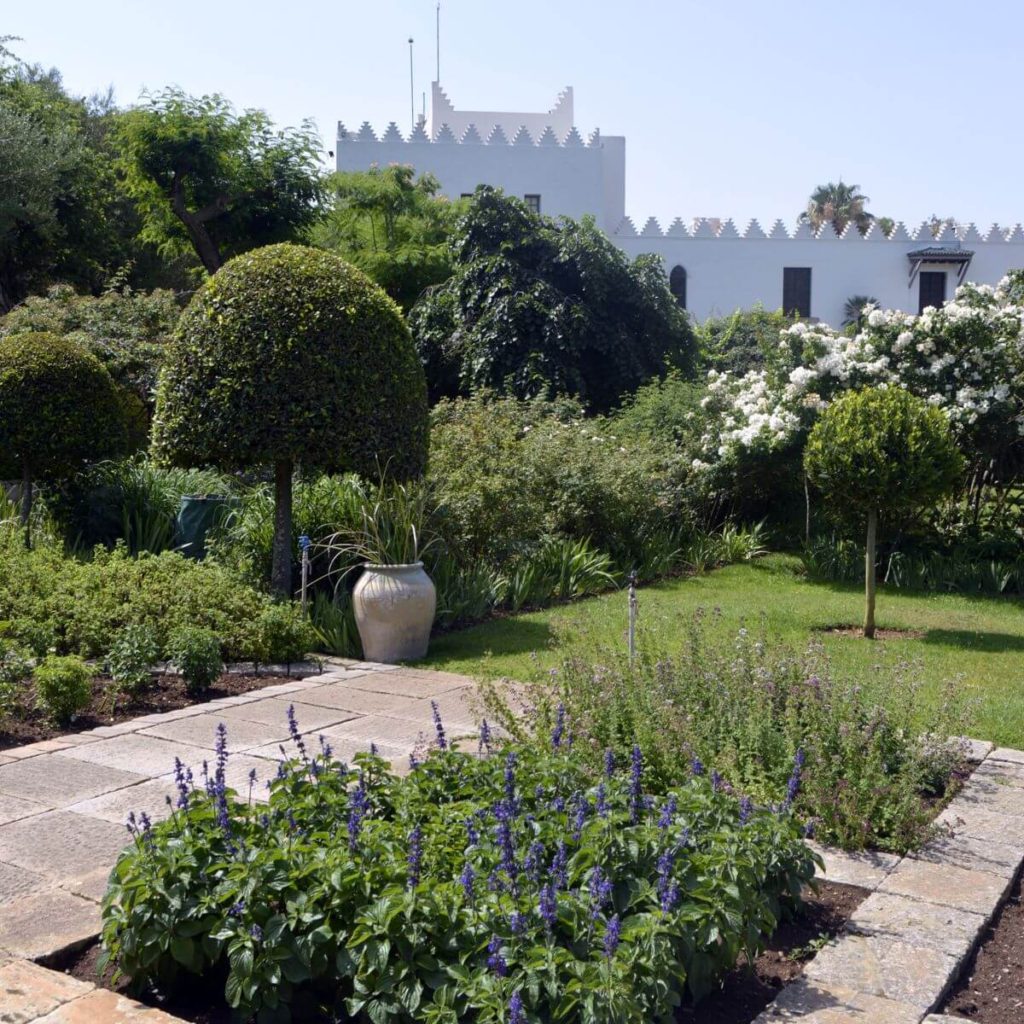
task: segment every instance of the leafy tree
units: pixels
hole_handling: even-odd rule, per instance
[[[688,319],[670,294],[661,259],[647,254],[631,261],[587,217],[579,223],[566,218],[556,221],[532,213],[523,202],[484,185],[476,191],[449,244],[456,271],[448,282],[427,292],[411,311],[410,320],[434,397],[464,394],[484,386],[520,397],[565,393],[577,396],[593,411],[606,411],[647,380],[674,365],[685,371],[692,369],[695,345]]]
[[[207,272],[215,273],[227,258],[252,248],[298,238],[314,218],[322,186],[318,162],[320,142],[312,122],[306,120],[299,129],[276,130],[263,110],[245,110],[239,115],[222,95],[192,97],[175,88],[147,97],[143,104],[118,116],[114,137],[127,193],[136,202],[142,218],[142,237],[170,257],[194,250]]]
[[[345,172],[331,175],[325,184],[329,207],[309,233],[311,243],[333,251],[358,267],[385,290],[407,312],[427,287],[444,282],[452,273],[452,262],[447,244],[462,205],[438,194],[439,184],[431,174],[417,176],[410,165],[391,165],[385,168],[374,167],[365,172]]]
[[[899,387],[848,392],[837,399],[820,418],[809,435],[804,455],[804,467],[809,478],[841,512],[866,521],[864,636],[873,639],[875,631],[876,545],[879,512],[890,514],[913,511],[939,499],[955,485],[963,471],[963,459],[953,439],[947,418],[943,413]]]
[[[831,223],[837,234],[841,233],[852,220],[862,234],[866,233],[875,217],[864,208],[870,199],[859,191],[860,185],[849,185],[841,181],[816,187],[809,198],[807,209],[800,214],[799,221],[808,223],[816,230],[826,223]]]
[[[398,478],[421,474],[427,461],[428,421],[425,379],[401,312],[377,285],[337,256],[314,248],[281,244],[238,256],[205,282],[182,315],[161,374],[152,438],[156,454],[179,466],[213,465],[231,471],[271,463],[276,484],[272,587],[279,596],[290,596],[292,568],[291,533],[292,486],[294,469],[377,474],[384,465]]]
[[[741,375],[764,365],[766,355],[778,347],[780,332],[791,326],[795,319],[781,310],[769,311],[758,305],[748,310],[737,310],[729,316],[709,318],[696,328],[702,356],[712,369]]]
[[[43,332],[22,334],[0,342],[0,478],[20,478],[23,484],[21,516],[27,546],[30,542],[29,525],[36,480],[56,481],[75,473],[91,462],[123,453],[129,446],[130,436],[124,399],[109,374],[96,357],[74,341]]]

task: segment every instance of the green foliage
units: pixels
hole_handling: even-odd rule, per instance
[[[440,185],[430,173],[416,177],[412,166],[393,164],[383,168],[376,166],[365,172],[341,172],[331,175],[326,182],[327,209],[308,234],[312,244],[336,252],[372,278],[407,312],[428,287],[444,282],[453,272],[448,241],[463,204],[438,194]]]
[[[427,293],[411,311],[410,322],[428,374],[432,396],[454,396],[486,387],[520,397],[575,395],[591,410],[606,411],[644,382],[674,366],[686,370],[692,366],[694,343],[688,320],[669,291],[660,258],[644,255],[631,262],[588,218],[579,223],[563,218],[557,222],[531,213],[522,202],[483,185],[476,192],[450,243],[456,272],[447,283]]]
[[[221,644],[216,634],[210,630],[193,626],[181,626],[171,633],[166,646],[166,653],[171,664],[182,676],[186,685],[186,690],[191,696],[202,697],[219,677],[224,667],[221,655]]]
[[[91,671],[81,658],[74,656],[62,656],[50,655],[35,667],[33,675],[37,703],[40,709],[58,726],[66,726],[72,721],[78,711],[87,706],[91,698]]]
[[[52,481],[74,474],[90,462],[121,452],[127,447],[129,439],[122,400],[114,382],[99,360],[75,342],[45,333],[26,333],[0,341],[0,478],[22,478]]]
[[[139,988],[156,983],[164,990],[189,984],[191,976],[226,973],[225,1002],[242,1016],[271,1022],[341,1016],[363,1021],[503,1024],[514,996],[522,1000],[527,1019],[636,1024],[668,1019],[684,997],[705,995],[742,954],[755,956],[780,919],[796,911],[816,864],[790,811],[748,807],[700,777],[666,788],[647,772],[640,748],[605,777],[585,771],[563,732],[542,749],[512,748],[478,757],[448,748],[433,752],[406,777],[394,777],[377,756],[359,754],[348,768],[325,751],[310,758],[304,746],[270,783],[269,806],[245,798],[237,799],[225,785],[227,733],[221,732],[211,797],[179,778],[182,805],[167,822],[140,830],[115,867],[103,905],[103,954]]]
[[[893,514],[918,508],[943,496],[955,485],[963,469],[963,459],[955,445],[945,414],[900,388],[872,389],[842,394],[823,414],[810,433],[804,453],[804,466],[809,478],[841,512],[863,516],[874,509]]]
[[[97,297],[77,293],[71,286],[63,284],[51,287],[44,296],[31,296],[0,319],[0,338],[25,332],[45,332],[68,337],[87,348],[100,359],[118,385],[132,392],[147,405],[151,406],[159,368],[164,352],[180,313],[178,302],[171,291],[135,292],[130,287],[110,288]]]
[[[359,658],[362,652],[352,604],[348,591],[342,588],[333,593],[322,590],[315,591],[310,609],[310,625],[316,640],[318,650],[337,656]]]
[[[780,333],[794,323],[793,317],[780,310],[768,311],[758,304],[749,309],[739,310],[725,317],[710,317],[697,327],[698,342],[704,359],[711,368],[741,376],[751,369],[758,369],[771,360],[771,352],[778,347]]]
[[[766,633],[741,628],[736,635],[713,638],[699,611],[689,623],[682,641],[659,641],[643,632],[636,662],[631,666],[621,649],[600,648],[597,654],[566,657],[558,671],[531,685],[525,699],[532,713],[516,721],[495,691],[488,698],[489,709],[507,727],[526,740],[525,722],[534,722],[533,742],[542,745],[563,704],[573,727],[578,755],[596,765],[606,747],[625,757],[635,737],[646,752],[650,773],[661,785],[674,786],[700,763],[703,771],[720,773],[735,792],[748,793],[759,803],[775,804],[785,799],[798,750],[806,757],[796,804],[824,841],[850,849],[876,847],[904,852],[926,839],[934,812],[930,798],[940,792],[964,753],[956,742],[935,739],[964,734],[967,705],[959,682],[948,685],[941,706],[922,711],[921,684],[910,665],[877,670],[871,684],[834,674],[822,649],[813,643],[801,654]]]
[[[313,219],[321,190],[319,163],[320,141],[313,124],[306,120],[299,129],[276,130],[265,112],[251,109],[238,114],[220,94],[194,98],[175,88],[145,97],[142,104],[118,115],[114,134],[125,191],[135,201],[142,219],[142,238],[171,258],[193,250],[209,273],[215,273],[226,259],[253,248],[298,239]]]
[[[426,460],[428,426],[424,377],[398,307],[363,274],[330,253],[298,246],[270,246],[236,258],[200,288],[181,317],[158,388],[154,449],[175,465],[215,465],[227,469],[249,469],[281,459],[328,472],[356,471],[372,478],[382,464],[400,479],[421,473]]]
[[[20,647],[9,645],[0,635],[0,721],[13,714],[18,705],[20,694],[25,683],[32,675],[32,661]]]
[[[611,558],[605,553],[595,550],[586,539],[546,538],[536,551],[523,557],[514,564],[506,577],[500,579],[497,586],[498,602],[514,612],[526,607],[544,606],[554,600],[566,600],[582,597],[614,587],[617,583]]]
[[[42,656],[49,649],[92,657],[106,657],[120,632],[128,625],[146,625],[155,630],[160,647],[165,648],[169,633],[182,626],[194,625],[213,631],[222,641],[225,656],[230,660],[261,661],[266,642],[260,632],[261,615],[271,600],[245,582],[237,573],[210,561],[195,562],[173,552],[131,558],[125,548],[97,549],[88,562],[66,556],[59,544],[41,545],[29,553],[14,537],[0,543],[0,622],[7,622],[6,635]]]
[[[257,633],[261,643],[261,662],[274,664],[289,664],[302,661],[316,643],[316,635],[296,604],[271,604],[262,611],[257,626]]]
[[[154,666],[160,658],[160,645],[156,630],[149,624],[135,624],[127,626],[118,633],[107,656],[107,668],[112,680],[115,694],[127,693],[134,694],[142,690],[150,683]]]

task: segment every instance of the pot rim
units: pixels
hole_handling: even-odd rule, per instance
[[[387,570],[422,569],[424,564],[421,560],[411,563],[376,563],[366,562],[362,564],[362,569],[376,571]]]

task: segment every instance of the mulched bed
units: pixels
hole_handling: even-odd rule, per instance
[[[215,699],[233,696],[284,682],[294,682],[295,677],[230,672],[223,674],[201,700],[186,694],[184,681],[178,675],[157,675],[149,688],[133,697],[122,696],[112,714],[109,680],[99,675],[92,682],[92,698],[90,704],[66,727],[54,726],[35,708],[30,687],[26,687],[24,696],[15,714],[0,723],[0,750],[118,723],[151,714],[170,711]]]
[[[808,894],[806,914],[780,926],[765,950],[750,967],[745,962],[725,977],[722,988],[709,996],[695,1008],[683,1008],[676,1016],[677,1024],[749,1024],[776,996],[782,987],[799,976],[804,966],[824,941],[841,931],[856,908],[870,893],[862,888],[832,883],[821,883],[818,894]],[[142,1001],[195,1024],[232,1024],[231,1012],[223,1005],[223,978],[208,976],[201,979],[191,979],[174,998],[164,999],[153,993],[136,996]],[[100,950],[97,942],[48,965],[82,980],[96,982],[104,987],[126,993],[127,987],[123,979],[117,986],[110,985],[109,972],[102,980],[97,980],[97,966]],[[324,1019],[297,1013],[295,1019],[326,1024]]]
[[[1019,876],[1007,902],[982,935],[982,944],[961,974],[961,978],[948,997],[942,1011],[954,1018],[964,1018],[984,1024],[1019,1024],[1024,1018],[1024,902],[1022,898],[1022,882]]]
[[[784,986],[799,977],[805,965],[825,942],[843,930],[846,922],[869,893],[863,888],[835,883],[821,882],[817,895],[808,894],[806,913],[795,920],[783,923],[776,931],[764,952],[749,965],[742,956],[739,965],[725,977],[722,987],[708,996],[695,1007],[686,1007],[677,1012],[676,1021],[680,1024],[748,1024],[774,1000]]]

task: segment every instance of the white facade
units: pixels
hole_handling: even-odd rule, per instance
[[[573,89],[566,89],[547,113],[456,111],[438,83],[433,83],[430,127],[422,121],[406,139],[393,122],[379,139],[367,122],[355,134],[338,124],[337,169],[364,170],[371,166],[404,163],[437,177],[443,193],[453,198],[472,193],[478,184],[490,184],[527,201],[545,215],[579,218],[588,213],[631,258],[642,253],[659,254],[674,282],[686,279],[677,296],[697,320],[760,304],[769,310],[783,307],[784,279],[802,281],[799,312],[839,327],[847,300],[856,295],[873,298],[886,307],[917,312],[922,302],[940,295],[950,299],[961,279],[994,284],[1010,269],[1024,267],[1024,230],[993,225],[983,235],[972,225],[934,237],[927,222],[911,232],[900,223],[888,238],[875,225],[864,237],[852,226],[840,237],[827,225],[816,234],[805,224],[788,231],[780,220],[766,233],[755,220],[741,233],[731,221],[700,220],[689,229],[678,218],[665,232],[652,217],[639,232],[625,213],[625,138],[592,132],[586,142],[574,126]]]

